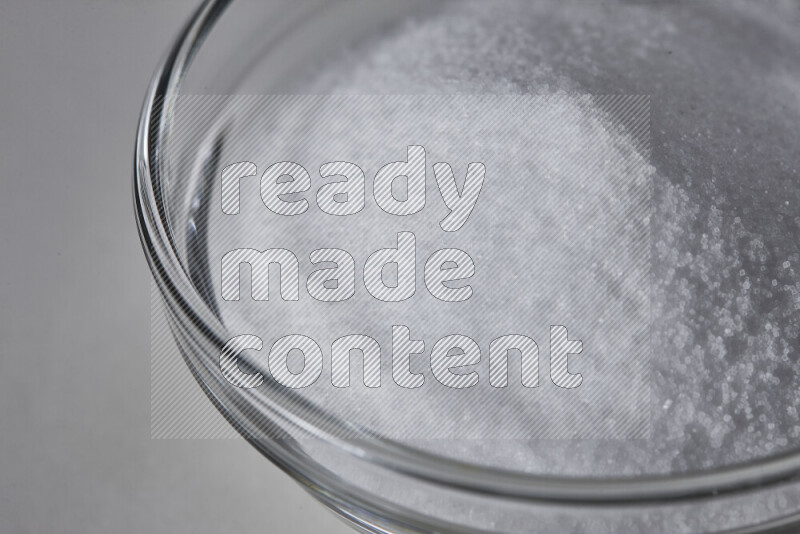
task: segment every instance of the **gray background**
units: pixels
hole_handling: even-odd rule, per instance
[[[136,233],[131,200],[131,171],[136,122],[149,77],[175,33],[194,8],[196,0],[122,2],[6,0],[0,6],[0,282],[0,533],[188,532],[351,532],[348,528],[242,440],[150,440],[150,276]]]

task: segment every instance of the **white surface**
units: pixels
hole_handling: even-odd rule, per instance
[[[150,440],[149,275],[136,232],[131,202],[131,171],[136,122],[147,83],[163,51],[194,7],[195,1],[105,3],[90,1],[52,2],[19,0],[0,3],[0,308],[0,531],[9,533],[272,532],[346,532],[350,530],[243,441],[154,441]]]

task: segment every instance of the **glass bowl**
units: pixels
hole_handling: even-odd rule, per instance
[[[237,2],[210,0],[198,7],[157,70],[147,94],[138,129],[134,166],[134,204],[140,237],[173,333],[189,368],[209,399],[245,439],[356,528],[368,532],[797,532],[800,528],[800,458],[791,428],[775,411],[797,412],[786,395],[753,404],[758,415],[741,415],[753,441],[734,432],[726,437],[733,451],[738,439],[749,446],[730,457],[714,457],[713,413],[689,414],[680,439],[697,441],[689,453],[666,464],[626,469],[629,448],[602,448],[615,463],[605,471],[592,468],[597,440],[578,444],[542,439],[541,444],[589,457],[565,472],[492,462],[469,449],[451,455],[413,441],[383,435],[288,389],[269,383],[249,390],[231,385],[220,368],[220,355],[233,333],[219,312],[207,259],[210,191],[221,170],[230,101],[212,95],[301,94],[352,77],[351,90],[366,93],[506,93],[650,95],[653,167],[680,191],[654,186],[654,258],[673,257],[659,247],[664,227],[695,245],[694,263],[711,259],[695,274],[705,285],[687,287],[712,301],[723,290],[714,285],[722,256],[704,256],[702,251],[724,249],[726,232],[734,232],[747,288],[760,286],[759,269],[774,294],[753,293],[741,336],[731,332],[723,361],[746,365],[766,316],[785,348],[780,369],[758,359],[749,373],[754,398],[772,387],[792,390],[799,302],[792,263],[797,256],[798,215],[795,135],[800,125],[800,62],[796,53],[798,6],[791,3],[771,3],[768,10],[742,4],[604,3],[591,7],[568,3],[496,3],[491,10],[477,3],[377,2]],[[360,62],[387,69],[381,58],[408,76],[405,84],[372,85]],[[188,130],[176,127],[181,95],[198,95],[204,110]],[[443,47],[390,56],[436,28],[446,28]],[[674,376],[656,360],[651,370],[657,400]],[[684,347],[710,367],[712,341]],[[701,323],[719,309],[702,300],[692,301]],[[722,396],[729,389],[712,378],[698,384]],[[648,409],[668,411],[674,402],[689,410],[686,400],[676,397]],[[445,48],[451,37],[475,48],[464,53]],[[676,274],[655,262],[652,273],[658,279]],[[550,71],[533,69],[540,57],[553,58]],[[650,441],[669,433],[654,420]],[[424,74],[441,73],[439,85],[426,86]],[[709,214],[720,214],[714,230],[704,233]],[[734,430],[739,421],[716,413]],[[455,68],[473,53],[477,63]],[[330,63],[341,69],[327,76]],[[395,40],[381,50],[379,40]],[[461,86],[468,75],[478,82]],[[322,82],[307,82],[322,72]],[[713,328],[724,324],[717,313]]]

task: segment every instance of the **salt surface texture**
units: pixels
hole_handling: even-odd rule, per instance
[[[240,197],[245,199],[239,214],[222,219],[208,231],[214,245],[289,249],[300,257],[300,278],[305,280],[312,266],[305,257],[313,250],[332,246],[346,250],[354,258],[358,290],[344,302],[321,303],[302,293],[297,301],[271,300],[220,302],[220,310],[231,331],[261,334],[270,347],[279,336],[300,333],[313,339],[328,353],[334,338],[354,333],[372,336],[383,347],[384,381],[378,391],[354,384],[345,390],[330,387],[329,372],[301,394],[348,421],[394,437],[466,437],[470,438],[585,437],[630,438],[647,435],[647,334],[649,327],[649,193],[652,168],[626,137],[609,128],[607,115],[597,110],[593,98],[558,95],[547,97],[485,95],[480,97],[282,98],[279,109],[237,105],[233,125],[258,115],[265,117],[234,137],[256,140],[264,156],[302,162],[313,171],[333,156],[357,163],[370,179],[385,162],[406,157],[406,143],[424,143],[426,154],[426,204],[420,212],[400,218],[378,209],[369,185],[365,204],[359,212],[337,218],[317,208],[313,193],[308,211],[292,217],[276,215],[261,207],[255,179],[241,186]],[[434,342],[454,333],[471,337],[484,353],[475,370],[483,386],[455,391],[438,384],[427,368],[427,380],[418,391],[408,391],[392,382],[392,325],[408,325],[412,339],[424,340],[426,354],[415,357],[412,370],[424,373]],[[396,232],[413,232],[416,243],[417,292],[402,302],[382,303],[365,291],[360,280],[364,262],[375,250],[396,245]],[[488,175],[474,210],[458,232],[444,233],[439,224],[447,212],[430,168],[437,161],[448,161],[461,176],[470,161],[482,162]],[[488,344],[505,334],[524,334],[539,342],[541,363],[537,391],[521,388],[518,363],[512,358],[510,388],[490,388]],[[441,302],[428,293],[421,271],[430,254],[444,246],[465,249],[477,266],[469,282],[473,294],[465,302]],[[549,382],[550,324],[563,324],[589,348],[579,370],[592,378],[569,393]],[[226,155],[231,161],[250,156],[251,147],[233,147],[229,141]],[[638,97],[633,104],[646,111],[646,100]],[[388,284],[396,273],[385,273]],[[224,248],[210,252],[224,256]]]
[[[800,138],[799,13],[790,3],[771,4],[772,11],[732,3],[627,5],[548,2],[460,2],[448,5],[431,17],[410,21],[390,34],[352,49],[318,76],[298,86],[298,92],[359,94],[424,93],[650,94],[651,99],[654,181],[652,216],[652,342],[651,439],[632,441],[565,440],[557,444],[535,440],[420,442],[440,453],[532,472],[591,475],[677,472],[741,462],[789,449],[800,436],[797,396],[800,389],[800,253],[797,246],[800,224],[796,139]],[[225,318],[241,326],[265,320],[263,316]],[[340,319],[309,317],[310,322]]]

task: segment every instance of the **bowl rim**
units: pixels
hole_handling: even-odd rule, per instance
[[[342,438],[330,430],[331,417],[312,410],[301,410],[297,405],[287,406],[273,403],[272,408],[316,437],[325,439],[359,458],[404,475],[450,488],[499,497],[566,504],[599,506],[636,505],[680,501],[723,494],[738,493],[788,482],[800,474],[800,449],[745,462],[689,473],[602,478],[545,476],[473,464],[436,455],[360,430],[357,438]],[[180,86],[196,52],[232,0],[204,0],[179,34],[156,70],[148,89],[139,119],[134,158],[133,189],[134,210],[140,238],[150,269],[165,302],[199,325],[209,341],[220,348],[225,344],[224,331],[221,324],[209,325],[207,317],[213,315],[192,284],[179,259],[170,229],[166,223],[166,209],[159,192],[162,178],[156,166],[150,165],[159,159],[160,143],[170,111],[169,97],[179,94]],[[235,424],[240,433],[280,467],[299,479],[311,479],[314,484],[319,483],[273,442],[254,442]],[[197,376],[200,384],[219,410],[233,423],[224,406]],[[782,525],[795,524],[800,518],[799,513],[776,520]],[[275,400],[266,396],[263,400],[269,403]]]

